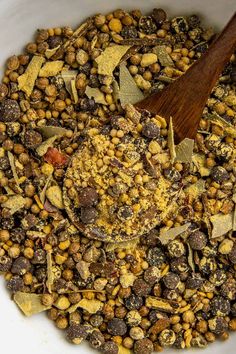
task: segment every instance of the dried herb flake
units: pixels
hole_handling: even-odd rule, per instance
[[[64,62],[59,60],[56,61],[46,62],[42,68],[40,69],[39,74],[40,77],[45,77],[56,76],[61,70],[64,64]]]
[[[186,138],[180,142],[176,147],[176,161],[179,161],[185,163],[189,163],[192,161],[192,157],[194,145],[194,140],[187,138]]]
[[[216,238],[225,235],[225,234],[233,229],[233,213],[227,214],[226,215],[219,213],[221,214],[214,215],[210,217],[210,220],[212,224],[213,228],[211,237],[214,238]]]
[[[193,251],[190,245],[188,244],[190,243],[187,243],[188,251],[188,259],[187,257],[189,265],[194,273],[195,273],[195,266],[193,254]]]
[[[206,183],[203,179],[199,179],[197,182],[191,185],[185,189],[185,193],[190,195],[194,198],[196,198],[202,194],[205,190],[205,183]]]
[[[108,105],[108,103],[106,102],[104,93],[97,88],[92,88],[88,86],[86,88],[85,94],[86,94],[88,98],[93,98],[95,102],[99,104]]]
[[[197,154],[193,154],[192,159],[193,167],[194,165],[199,173],[200,173],[201,177],[205,177],[210,175],[210,169],[206,167],[206,156],[204,154],[196,153]]]
[[[25,91],[24,92],[28,95],[26,96],[30,96],[33,90],[35,82],[37,78],[42,65],[43,64],[45,60],[43,57],[39,56],[34,56],[30,62],[25,72],[25,73],[18,77],[18,84],[19,90]]]
[[[15,160],[14,155],[9,151],[7,152],[9,161],[13,176],[14,179],[20,193],[24,192],[23,191],[20,186],[19,181],[19,179],[16,171]]]
[[[24,198],[20,195],[12,195],[14,196],[10,196],[6,202],[2,203],[2,207],[10,209],[10,214],[12,215],[16,212],[21,209],[25,206],[25,198]]]
[[[38,127],[37,129],[43,136],[43,137],[47,139],[56,135],[58,136],[61,135],[61,136],[65,135],[68,130],[62,127],[56,126],[41,126],[43,127]]]
[[[40,294],[36,294],[20,292],[17,292],[14,296],[13,298],[15,302],[25,315],[28,317],[35,314],[45,311],[51,308],[51,306],[46,306],[41,303],[42,295]]]
[[[172,117],[170,117],[168,133],[168,145],[170,152],[171,159],[171,163],[173,163],[176,157],[175,145],[174,140],[174,133],[173,126]]]
[[[78,76],[78,71],[74,70],[62,70],[61,73],[61,77],[63,78],[65,85],[66,89],[72,97],[72,92],[71,81],[76,79],[77,74]]]
[[[125,108],[126,104],[131,103],[129,104],[134,104],[144,99],[144,96],[142,92],[138,87],[132,76],[126,66],[123,62],[120,66],[120,87],[119,96],[122,108]]]
[[[169,242],[173,240],[178,236],[188,230],[190,223],[186,223],[185,225],[175,227],[168,230],[161,230],[160,232],[159,239],[163,245],[165,245],[169,243]]]
[[[50,249],[47,253],[47,278],[46,285],[50,294],[52,291],[52,287],[54,280],[54,274],[52,268],[52,252]]]
[[[59,45],[56,47],[51,49],[47,49],[45,52],[45,55],[47,59],[50,59],[57,51],[60,47],[60,45]]]
[[[95,314],[102,309],[103,305],[103,304],[100,300],[94,299],[89,300],[84,298],[76,304],[71,306],[68,310],[69,313],[71,313],[75,312],[77,308],[81,308],[85,310],[91,314]]]
[[[98,65],[98,74],[112,76],[114,70],[119,63],[124,54],[127,52],[130,47],[129,45],[123,45],[125,46],[119,45],[113,45],[115,46],[110,46],[106,48],[102,54],[95,59],[95,60]]]
[[[40,157],[41,156],[42,156],[46,154],[49,147],[52,147],[54,142],[56,142],[54,141],[60,137],[61,136],[55,135],[57,136],[53,136],[44,141],[41,145],[40,144],[36,150],[36,151]]]
[[[163,45],[159,45],[155,47],[154,47],[152,51],[153,53],[157,54],[158,59],[162,66],[170,66],[170,67],[174,66],[174,63],[172,59],[168,53],[167,53],[166,49],[167,47]]]

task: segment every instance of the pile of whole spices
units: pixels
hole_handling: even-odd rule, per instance
[[[27,317],[45,310],[58,328],[64,330],[69,341],[77,345],[86,340],[103,354],[149,354],[167,347],[179,348],[204,347],[217,339],[226,340],[230,331],[236,331],[236,186],[236,62],[234,54],[226,66],[205,107],[195,141],[186,138],[175,147],[173,126],[160,116],[153,116],[149,112],[136,110],[133,105],[146,95],[160,90],[179,77],[205,52],[216,35],[212,29],[203,27],[198,16],[168,18],[164,10],[156,9],[144,16],[139,10],[128,12],[120,9],[106,15],[99,14],[91,17],[76,30],[68,27],[37,30],[34,42],[27,44],[23,54],[9,57],[0,88],[0,268],[15,302]]]

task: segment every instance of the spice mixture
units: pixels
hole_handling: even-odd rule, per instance
[[[234,54],[224,70],[205,107],[195,141],[186,138],[175,147],[172,123],[168,124],[162,117],[136,110],[133,105],[147,95],[160,90],[180,76],[204,53],[215,36],[211,28],[203,28],[197,15],[168,19],[164,9],[155,9],[148,15],[144,15],[138,10],[131,11],[117,10],[106,15],[99,14],[90,18],[75,31],[68,27],[38,30],[34,42],[27,44],[24,54],[9,57],[0,90],[0,268],[15,302],[27,317],[45,310],[58,328],[66,330],[66,336],[71,343],[80,344],[84,339],[103,354],[150,354],[154,351],[160,352],[165,347],[183,348],[204,347],[218,338],[227,339],[229,330],[236,331],[236,187],[236,63]]]

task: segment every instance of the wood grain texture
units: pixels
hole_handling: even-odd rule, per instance
[[[153,113],[158,114],[164,117],[168,120],[172,115],[176,142],[178,142],[187,137],[193,139],[195,138],[201,116],[207,100],[221,73],[225,65],[236,49],[236,12],[218,37],[211,45],[206,53],[188,69],[186,73],[163,90],[148,97],[136,104],[136,107],[149,110]]]

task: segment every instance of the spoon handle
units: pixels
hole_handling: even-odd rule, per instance
[[[209,95],[217,80],[225,65],[230,58],[232,54],[236,48],[236,12],[223,30],[210,46],[207,52],[187,71],[186,76],[190,75],[194,75],[195,71],[199,79],[208,80],[208,84],[206,81],[206,87],[208,85]],[[199,83],[200,87],[201,85],[200,81]]]
[[[168,120],[172,115],[176,141],[179,141],[187,137],[194,139],[196,135],[200,119],[207,100],[221,73],[225,65],[230,58],[236,48],[236,12],[216,40],[210,45],[209,50],[186,71],[186,73],[169,85],[163,91],[153,94],[135,105],[139,108],[146,109],[156,114],[160,114]]]

